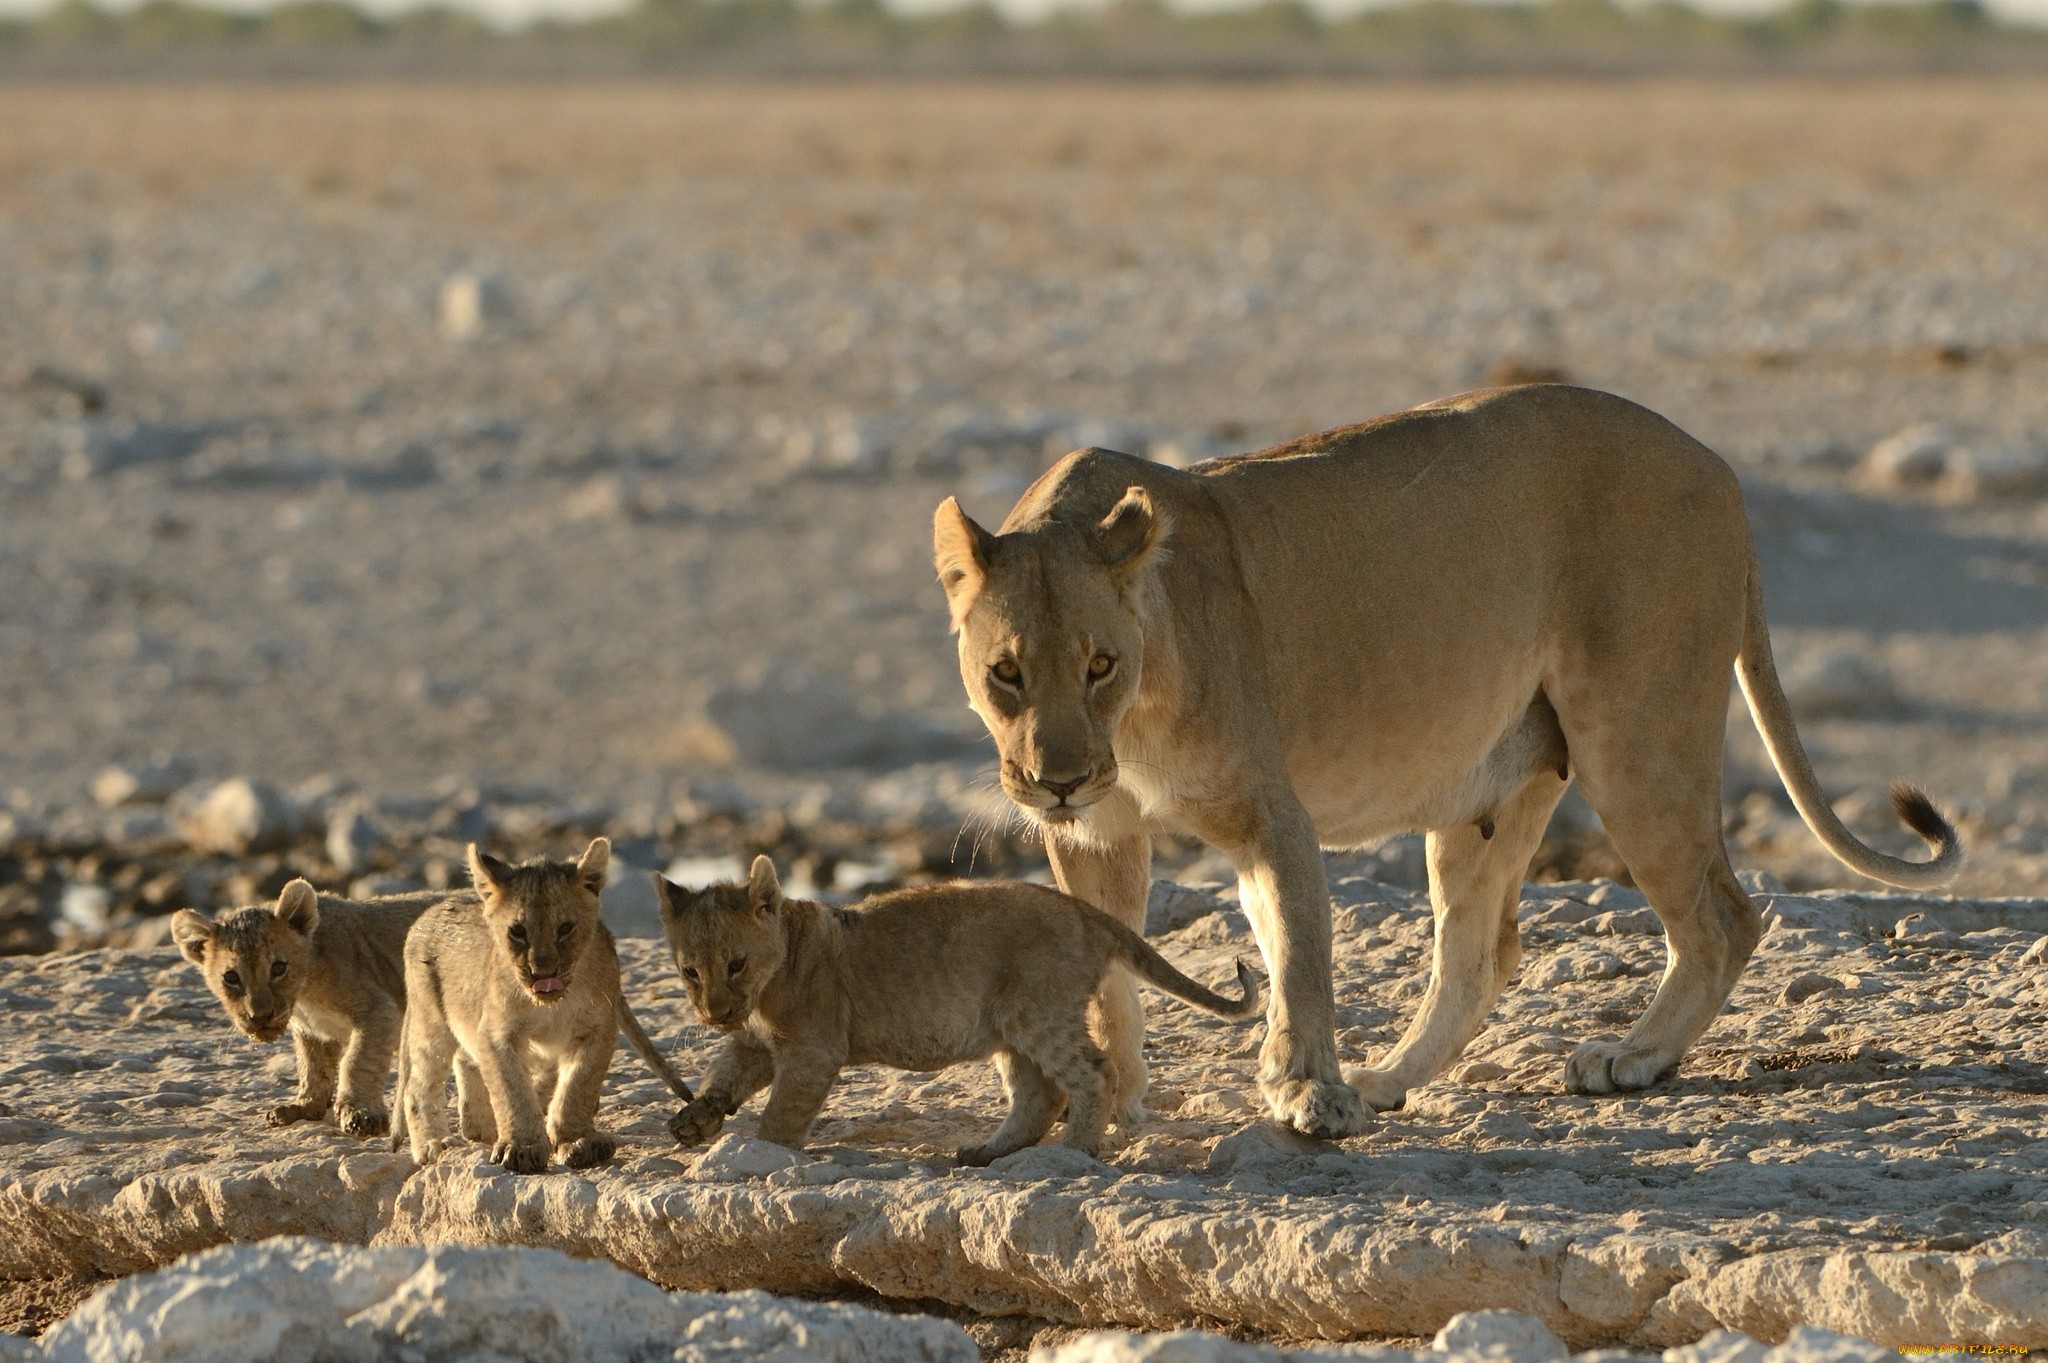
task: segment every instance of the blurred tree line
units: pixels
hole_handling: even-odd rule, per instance
[[[578,22],[548,21],[500,32],[468,12],[436,4],[387,17],[369,14],[344,0],[290,0],[259,12],[231,11],[191,0],[148,0],[129,10],[65,0],[40,16],[0,21],[0,53],[15,58],[88,52],[151,53],[193,52],[405,54],[407,66],[538,68],[548,67],[788,71],[929,70],[967,72],[1085,71],[1226,74],[1392,70],[1574,70],[1760,66],[1926,68],[2048,66],[2048,30],[2000,22],[1979,0],[1795,0],[1765,15],[1714,15],[1677,0],[1526,0],[1402,0],[1341,16],[1326,16],[1298,0],[1258,0],[1248,6],[1187,12],[1154,0],[1062,7],[1028,23],[1007,17],[986,0],[904,14],[877,0],[637,0],[621,13]]]

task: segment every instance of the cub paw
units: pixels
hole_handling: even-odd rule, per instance
[[[387,1110],[343,1104],[337,1111],[337,1125],[344,1134],[361,1138],[372,1138],[388,1134],[390,1127],[390,1116]]]
[[[1603,1095],[1649,1088],[1676,1071],[1678,1062],[1666,1059],[1654,1049],[1613,1041],[1595,1041],[1582,1044],[1568,1058],[1565,1070],[1565,1086],[1569,1092],[1588,1095]]]
[[[265,1124],[275,1129],[305,1121],[318,1121],[326,1116],[325,1106],[316,1109],[310,1104],[288,1103],[269,1109],[264,1115]]]
[[[1356,1091],[1367,1106],[1374,1112],[1399,1111],[1405,1104],[1406,1090],[1392,1073],[1384,1070],[1362,1067],[1346,1071],[1344,1077],[1347,1084]]]
[[[989,1166],[999,1155],[990,1145],[978,1145],[959,1149],[956,1154],[956,1162],[960,1167],[979,1168]]]
[[[722,1129],[726,1115],[721,1106],[709,1102],[702,1095],[682,1108],[669,1122],[669,1131],[681,1145],[691,1146],[707,1142]]]
[[[568,1145],[562,1156],[564,1164],[571,1169],[585,1169],[606,1163],[612,1159],[616,1151],[616,1141],[611,1137],[593,1134],[578,1139]]]
[[[546,1171],[550,1161],[550,1151],[545,1144],[502,1141],[493,1148],[492,1161],[514,1174],[537,1174]]]
[[[1262,1088],[1272,1115],[1279,1122],[1302,1134],[1324,1139],[1333,1139],[1362,1133],[1370,1126],[1370,1113],[1359,1093],[1341,1081],[1300,1079],[1290,1079]]]

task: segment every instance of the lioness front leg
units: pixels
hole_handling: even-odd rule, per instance
[[[1151,839],[1145,832],[1133,832],[1098,846],[1078,843],[1054,834],[1047,839],[1047,852],[1059,887],[1142,934],[1151,875]],[[1137,981],[1128,971],[1118,966],[1110,971],[1091,1009],[1097,1039],[1110,1065],[1109,1121],[1132,1130],[1145,1120],[1148,1076],[1143,1050],[1145,1015]],[[1114,792],[1102,802],[1097,817],[1098,826],[1136,825],[1136,811],[1123,792]]]
[[[1267,799],[1255,824],[1255,837],[1236,855],[1240,869],[1240,897],[1274,984],[1268,1003],[1268,1034],[1261,1051],[1259,1085],[1274,1119],[1307,1135],[1332,1138],[1361,1133],[1371,1117],[1359,1094],[1342,1080],[1336,1054],[1330,911],[1325,872],[1312,824],[1292,793]]]

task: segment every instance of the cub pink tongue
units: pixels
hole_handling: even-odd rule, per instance
[[[565,986],[560,977],[552,976],[535,979],[530,986],[534,994],[548,994],[562,991]]]

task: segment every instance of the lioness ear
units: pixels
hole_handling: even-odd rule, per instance
[[[1097,548],[1102,561],[1107,566],[1133,572],[1140,567],[1165,538],[1169,526],[1164,514],[1158,511],[1144,488],[1132,485],[1098,525]]]
[[[202,913],[189,908],[180,910],[173,916],[170,927],[172,938],[185,958],[195,964],[203,965],[207,948],[214,936],[214,924]]]
[[[611,847],[607,838],[599,835],[591,841],[576,866],[579,881],[592,894],[598,894],[606,885]]]
[[[509,865],[497,858],[480,852],[475,842],[467,845],[467,860],[471,883],[480,895],[500,892],[504,878],[512,871]]]
[[[281,891],[274,910],[276,917],[292,930],[302,936],[310,937],[316,928],[319,915],[316,889],[304,878],[296,878],[285,885]]]
[[[965,514],[954,497],[947,497],[936,510],[934,520],[934,559],[940,582],[951,606],[953,625],[957,628],[985,579],[995,541],[994,537]]]
[[[778,875],[771,859],[765,855],[758,855],[751,864],[748,882],[748,900],[750,907],[763,911],[772,909],[782,896]]]

